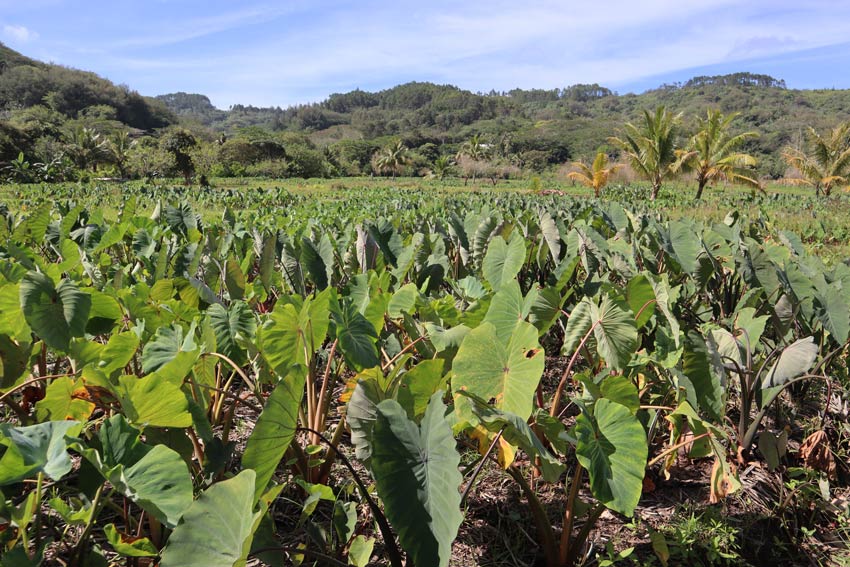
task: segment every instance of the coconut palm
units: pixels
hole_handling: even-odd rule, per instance
[[[427,175],[428,179],[435,179],[442,180],[446,177],[451,174],[454,164],[452,160],[449,156],[438,156],[434,162]]]
[[[122,178],[127,177],[127,166],[132,148],[136,145],[136,141],[130,139],[129,132],[125,130],[120,130],[114,134],[109,140],[108,147],[110,158],[117,168]]]
[[[736,151],[749,139],[757,137],[755,131],[732,135],[729,127],[739,113],[724,115],[718,110],[708,110],[706,116],[697,118],[697,133],[692,137],[686,150],[679,153],[679,160],[683,168],[695,172],[698,184],[696,199],[700,200],[705,187],[720,181],[744,184],[759,188],[762,186],[751,169],[756,165],[756,159],[748,154]]]
[[[404,143],[400,141],[393,145],[389,146],[378,152],[375,161],[375,165],[380,172],[391,171],[393,180],[402,166],[409,162],[408,150]]]
[[[677,157],[675,145],[681,118],[681,114],[672,115],[664,106],[658,106],[654,113],[644,109],[643,121],[640,127],[630,123],[625,124],[622,137],[613,137],[609,140],[621,149],[633,169],[652,184],[651,199],[655,200],[659,194],[663,181],[678,174],[680,167]]]
[[[829,196],[834,186],[847,183],[850,170],[850,122],[839,125],[831,131],[824,137],[811,127],[807,130],[805,137],[805,148],[789,147],[782,153],[784,161],[799,173],[801,177],[786,178],[785,181],[792,184],[813,187],[818,196],[822,191],[825,196]]]
[[[570,165],[578,170],[567,173],[567,177],[582,184],[587,187],[593,189],[595,197],[599,198],[602,190],[608,183],[610,178],[622,165],[618,164],[608,168],[608,156],[603,152],[598,152],[592,164],[588,166],[582,162],[572,162]]]
[[[73,161],[76,167],[83,171],[91,167],[92,171],[96,169],[98,164],[106,159],[108,155],[107,148],[107,141],[103,139],[97,131],[91,128],[83,127],[72,130],[69,135],[67,141],[67,153]]]

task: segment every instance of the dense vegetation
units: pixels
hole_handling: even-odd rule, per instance
[[[699,119],[711,108],[730,116],[740,113],[731,126],[733,135],[753,131],[759,136],[748,137],[740,150],[753,157],[754,176],[776,180],[788,176],[787,149],[800,147],[809,126],[820,132],[850,120],[850,92],[842,90],[794,91],[772,77],[743,73],[714,77],[696,77],[683,84],[665,85],[645,93],[620,95],[599,85],[574,85],[563,89],[473,93],[449,85],[410,83],[373,93],[359,90],[331,95],[323,102],[281,109],[235,105],[227,110],[216,109],[205,95],[177,93],[148,98],[89,73],[34,61],[0,45],[0,168],[27,170],[17,181],[62,180],[91,177],[145,177],[195,174],[206,176],[324,177],[381,174],[421,175],[430,172],[497,179],[553,171],[569,160],[591,163],[600,150],[616,160],[617,148],[608,142],[626,123],[639,121],[644,110],[663,106],[684,116],[679,133],[682,144],[699,130]],[[396,166],[380,168],[375,154],[400,142],[408,151],[404,161]],[[461,159],[462,149],[475,138],[486,155]],[[165,138],[181,136],[181,150]]]
[[[270,565],[415,564],[421,567],[474,564],[482,555],[506,564],[566,565],[638,561],[642,564],[842,564],[850,537],[847,504],[850,270],[844,261],[827,265],[795,234],[775,226],[769,213],[825,205],[816,196],[712,194],[713,206],[762,210],[750,218],[734,211],[717,220],[670,219],[658,211],[679,203],[675,195],[650,203],[634,188],[613,188],[607,201],[508,191],[461,191],[421,180],[430,190],[352,186],[322,190],[214,189],[186,198],[185,189],[153,185],[34,185],[4,187],[0,237],[0,490],[4,566],[60,561],[69,565],[132,564],[234,566],[250,558]],[[693,501],[673,518],[653,515],[654,507],[682,501],[683,489]],[[473,534],[496,524],[500,534],[525,533],[535,544]],[[597,530],[613,522],[634,541],[602,541]],[[842,194],[831,205],[847,206]]]

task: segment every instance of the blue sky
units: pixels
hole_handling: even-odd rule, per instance
[[[748,71],[769,73],[798,88],[850,88],[850,2],[843,0],[679,0],[459,1],[293,0],[289,2],[197,0],[0,0],[0,41],[32,57],[92,71],[147,95],[181,91],[205,93],[221,109],[236,103],[280,106],[322,100],[329,94],[358,88],[376,90],[413,80],[454,84],[475,91],[563,87],[571,84],[597,82],[620,92],[640,92],[664,82],[685,80],[696,74]]]

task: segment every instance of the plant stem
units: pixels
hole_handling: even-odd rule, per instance
[[[519,470],[514,466],[510,466],[506,471],[519,485],[528,503],[538,531],[538,538],[543,549],[547,567],[559,567],[558,558],[558,551],[556,547],[553,529],[543,506],[532,489]]]

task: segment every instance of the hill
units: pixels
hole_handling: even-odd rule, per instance
[[[86,126],[110,136],[120,130],[151,133],[172,124],[187,128],[198,141],[228,140],[223,153],[211,148],[207,162],[229,160],[240,167],[222,166],[215,173],[244,174],[244,167],[263,160],[292,159],[294,154],[312,163],[299,171],[325,175],[371,173],[370,159],[376,150],[400,138],[415,153],[414,172],[431,163],[438,155],[452,154],[475,134],[508,165],[538,172],[571,159],[586,159],[607,146],[607,140],[627,122],[638,119],[642,110],[662,105],[684,114],[684,136],[689,134],[696,116],[711,108],[740,113],[734,128],[759,132],[759,137],[750,141],[745,149],[759,159],[759,174],[777,179],[786,173],[780,154],[784,146],[796,141],[807,126],[823,129],[850,118],[850,90],[790,90],[781,79],[749,73],[696,77],[684,83],[666,84],[640,94],[619,94],[598,84],[581,84],[558,89],[516,89],[505,92],[474,93],[451,85],[411,82],[373,93],[361,90],[332,94],[322,102],[284,108],[235,105],[226,110],[217,109],[206,95],[181,92],[149,98],[91,73],[36,61],[0,44],[0,161],[9,161],[21,151],[43,161],[56,154],[56,141],[67,138],[69,132]]]
[[[473,93],[453,86],[413,82],[377,92],[354,91],[330,95],[324,102],[281,109],[237,105],[224,112],[214,108],[206,97],[181,93],[157,97],[184,119],[191,119],[213,129],[232,133],[247,127],[305,132],[318,144],[348,139],[367,139],[382,144],[387,137],[401,137],[410,148],[429,143],[457,144],[479,133],[492,143],[504,145],[507,152],[534,158],[544,151],[546,163],[557,163],[569,158],[584,158],[591,155],[626,122],[637,120],[642,109],[665,105],[684,115],[686,131],[695,117],[711,107],[742,114],[736,124],[738,130],[755,130],[760,134],[746,149],[761,159],[761,173],[777,178],[785,172],[778,153],[807,126],[823,129],[850,118],[850,90],[789,90],[783,81],[764,75],[739,73],[730,75],[694,78],[681,84],[667,84],[641,94],[619,94],[599,85],[576,85],[561,89],[518,89],[505,92]]]

